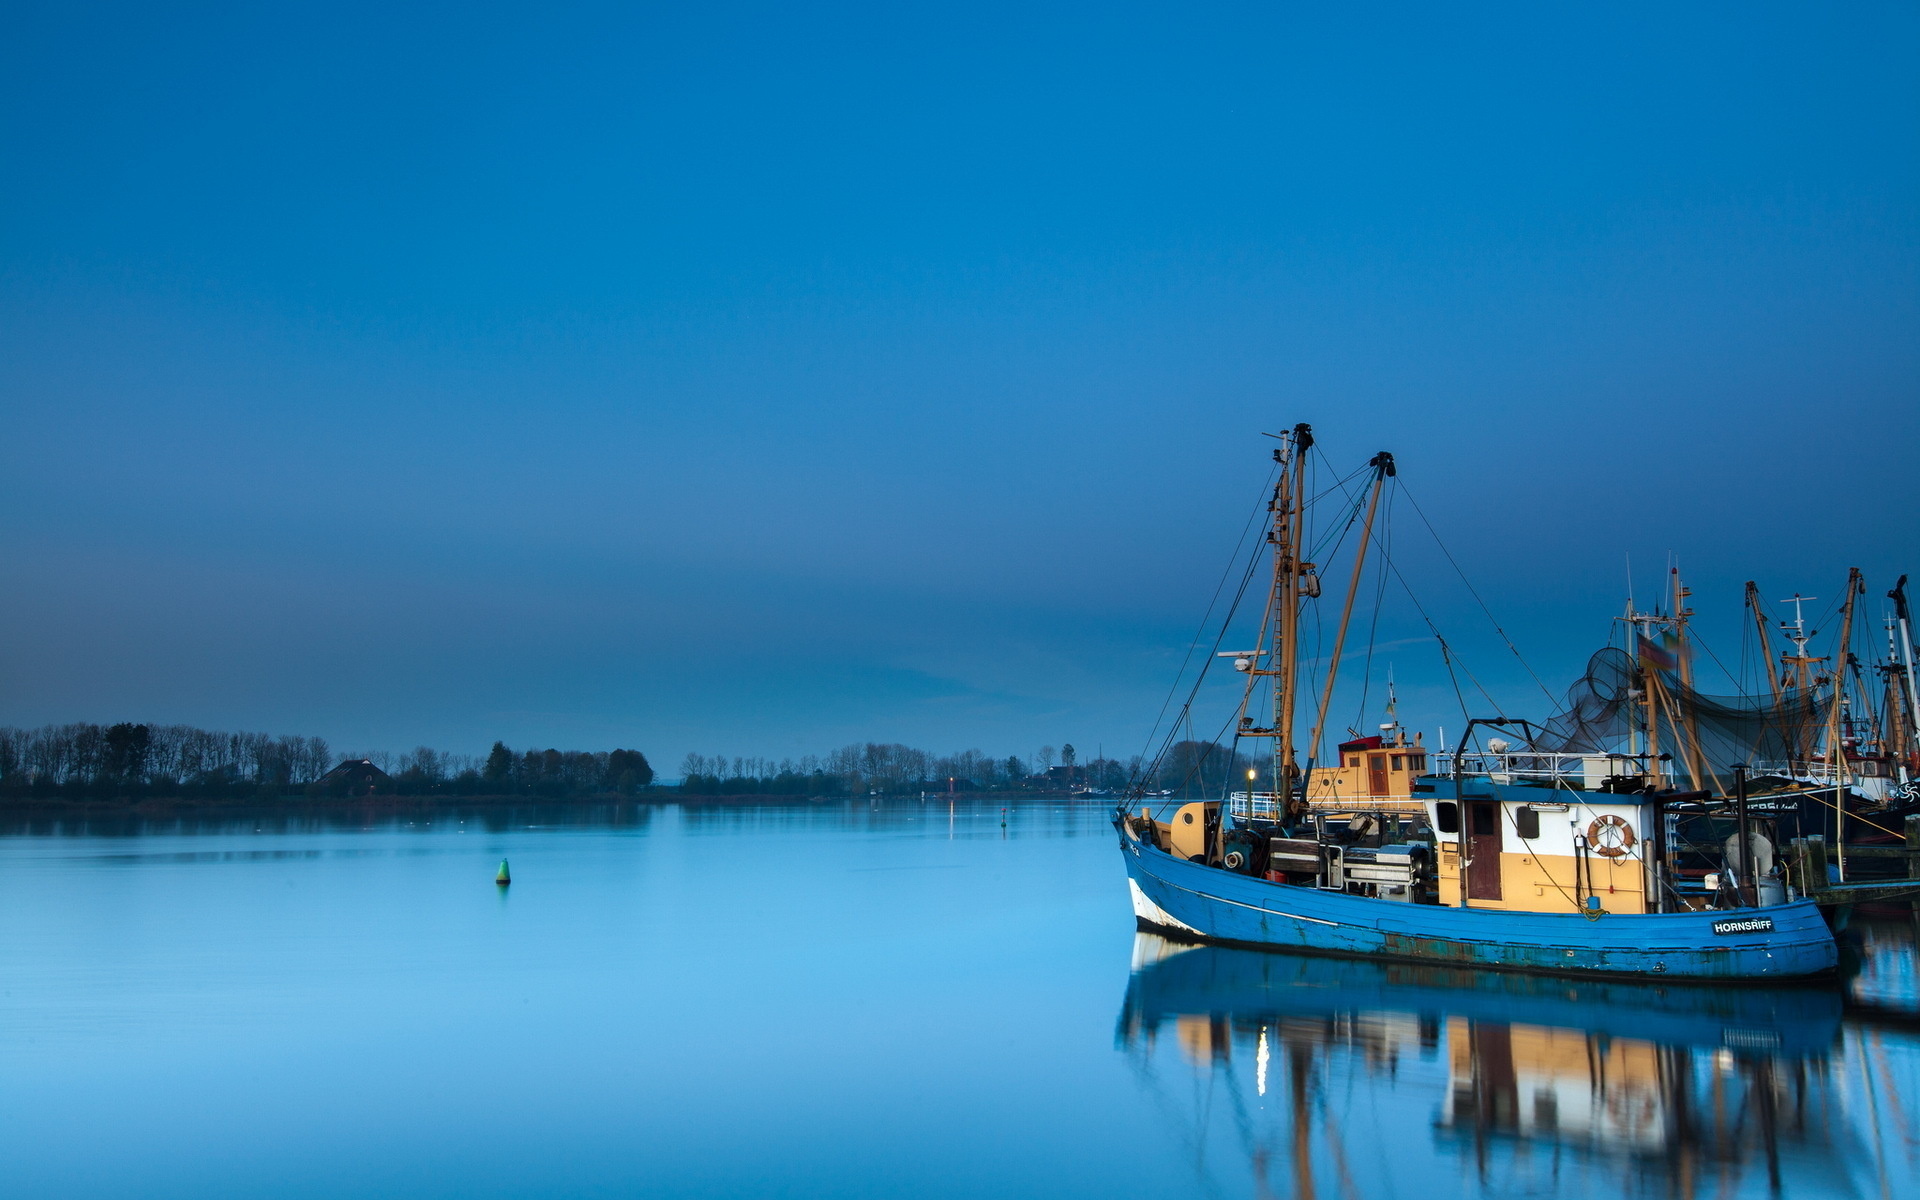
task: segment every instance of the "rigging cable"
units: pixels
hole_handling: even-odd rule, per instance
[[[1213,664],[1215,654],[1210,653],[1198,672],[1190,689],[1187,698],[1159,750],[1135,777],[1130,781],[1128,791],[1136,794],[1144,792],[1143,781],[1156,777],[1177,740],[1179,724],[1184,720],[1190,723],[1192,707],[1209,670]],[[1260,557],[1258,546],[1265,543],[1258,543],[1254,554],[1250,556],[1239,587],[1213,644],[1212,651],[1217,652],[1244,598],[1258,565]],[[1346,492],[1346,485],[1363,473],[1364,467],[1343,478],[1338,479],[1333,486],[1314,493],[1315,500],[1328,494],[1336,488]],[[1339,540],[1343,541],[1345,533],[1359,517],[1360,508],[1357,500],[1353,505],[1346,522],[1342,527]],[[1198,759],[1183,777],[1177,790],[1184,787],[1204,766],[1204,759]],[[1236,713],[1229,716],[1211,745],[1217,747],[1227,731],[1228,727],[1233,725]],[[1233,748],[1230,752],[1228,771],[1232,770],[1237,762],[1237,746],[1239,739],[1237,735],[1232,739]],[[1163,706],[1162,716],[1178,690],[1178,679],[1184,676],[1185,665],[1184,661],[1182,671]],[[1306,532],[1304,526],[1308,515],[1312,510],[1312,505],[1308,503],[1298,517],[1302,524],[1302,534]],[[1273,487],[1273,473],[1269,472],[1266,483],[1263,487],[1263,494],[1270,494]],[[1160,727],[1160,719],[1156,719],[1153,731],[1149,735],[1148,744],[1150,747]],[[1208,617],[1212,614],[1221,589],[1216,587],[1215,604],[1209,606]],[[1240,546],[1245,544],[1246,530],[1242,531]],[[1192,649],[1190,645],[1187,661],[1191,661]],[[1194,644],[1198,645],[1198,633]],[[1250,517],[1248,527],[1253,523]],[[1333,548],[1338,549],[1338,541]],[[1222,587],[1226,581],[1223,576]],[[1240,551],[1236,545],[1236,554]],[[1323,538],[1322,547],[1326,544]]]
[[[1494,698],[1458,657],[1422,605],[1387,547],[1381,546],[1382,560],[1406,593],[1410,601],[1439,644],[1450,681],[1461,709],[1464,720],[1472,721],[1454,670],[1456,663],[1496,712],[1504,718],[1505,710]],[[1405,484],[1396,479],[1403,489]],[[1380,545],[1376,534],[1375,544]]]
[[[1167,710],[1178,690],[1194,652],[1203,637],[1223,591],[1241,554],[1249,533],[1261,516],[1265,505],[1257,501],[1236,542],[1227,564],[1191,641],[1185,657],[1143,746],[1143,754],[1151,749]],[[1264,498],[1271,493],[1274,477],[1278,468],[1276,464],[1268,473],[1260,494]],[[1175,728],[1180,723],[1176,717]]]
[[[1383,558],[1429,628],[1441,645],[1444,657],[1448,659],[1449,676],[1455,663],[1494,710],[1504,719],[1506,710],[1492,695],[1451,648],[1420,604],[1410,585],[1391,558],[1383,552]],[[1467,712],[1463,697],[1461,701],[1463,715]],[[1459,690],[1457,679],[1454,684],[1457,694]]]
[[[1504,642],[1546,697],[1550,705],[1556,705],[1558,701],[1531,667],[1493,614],[1442,540],[1409,490],[1407,498],[1445,556]]]
[[[1255,550],[1250,556],[1233,601],[1216,635],[1208,657],[1197,672],[1187,698],[1159,750],[1154,756],[1129,783],[1128,792],[1135,793],[1143,792],[1142,781],[1155,776],[1178,737],[1179,726],[1182,720],[1189,720],[1193,704],[1240,605],[1261,558],[1260,547],[1263,543],[1257,543]]]
[[[1378,625],[1384,602],[1387,580],[1386,573],[1377,563],[1374,568],[1375,590],[1372,618],[1370,622],[1365,663],[1362,676],[1362,690],[1356,719],[1357,725],[1352,731],[1356,737],[1360,736],[1359,727],[1364,727],[1367,701],[1370,695],[1371,668],[1377,639]],[[1382,544],[1390,544],[1392,527],[1392,506],[1398,482],[1395,476],[1395,491],[1389,491],[1386,501],[1386,510],[1381,524],[1383,529]]]
[[[1742,681],[1736,677],[1718,657],[1701,637],[1690,629],[1689,642],[1699,646],[1730,681],[1736,689],[1736,694],[1743,699],[1751,698],[1745,690]],[[1694,691],[1700,690],[1695,686]]]

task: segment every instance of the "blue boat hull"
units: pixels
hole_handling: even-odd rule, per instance
[[[1756,910],[1588,916],[1423,905],[1266,881],[1181,859],[1142,842],[1122,827],[1121,845],[1140,925],[1171,936],[1248,947],[1591,976],[1652,976],[1704,980],[1785,979],[1826,975],[1837,967],[1837,948],[1827,924],[1810,900]],[[1717,935],[1713,923],[1747,915],[1769,918],[1771,930]]]

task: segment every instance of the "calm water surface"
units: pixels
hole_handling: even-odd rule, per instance
[[[1912,928],[1904,918],[1854,925],[1855,977],[1843,988],[1648,989],[1178,947],[1134,933],[1114,837],[1098,807],[973,808],[908,802],[734,809],[500,810],[422,820],[356,817],[14,826],[0,845],[0,1178],[8,1196],[1319,1197],[1697,1196],[1906,1197],[1920,1195],[1920,1037]],[[491,882],[503,856],[516,880],[505,893]]]

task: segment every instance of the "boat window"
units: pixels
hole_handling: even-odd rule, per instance
[[[1347,764],[1350,767],[1358,767],[1360,764],[1360,760],[1358,756],[1348,757]]]
[[[1460,828],[1457,804],[1450,802],[1441,802],[1436,804],[1436,823],[1438,831],[1442,833],[1458,833]]]
[[[1403,756],[1397,755],[1391,756],[1391,771],[1398,772],[1403,769]]]
[[[1491,836],[1498,834],[1497,818],[1493,804],[1477,804],[1470,807],[1472,834],[1476,836]]]
[[[1426,762],[1425,755],[1415,755],[1411,757],[1411,769],[1417,772],[1425,770]]]
[[[1517,833],[1522,839],[1533,840],[1539,837],[1539,812],[1530,806],[1520,806],[1515,811],[1515,825]]]

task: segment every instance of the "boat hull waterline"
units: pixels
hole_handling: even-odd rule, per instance
[[[1713,980],[1806,978],[1833,972],[1838,950],[1825,920],[1810,899],[1756,909],[1647,914],[1544,913],[1417,904],[1268,881],[1182,859],[1141,841],[1123,822],[1117,822],[1138,924],[1171,937],[1267,949],[1591,976],[1626,976]],[[1765,929],[1715,933],[1737,919]]]

